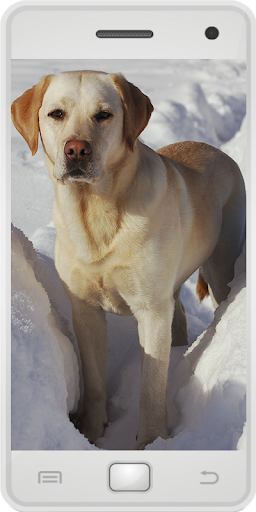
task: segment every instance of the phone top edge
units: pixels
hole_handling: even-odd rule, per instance
[[[236,0],[228,0],[224,2],[220,0],[213,1],[209,0],[204,1],[202,0],[193,1],[193,2],[184,0],[178,1],[162,1],[158,2],[154,1],[135,1],[119,0],[107,2],[97,1],[78,1],[72,2],[68,0],[58,1],[42,1],[38,0],[32,1],[25,1],[21,0],[9,6],[4,12],[2,18],[5,19],[12,13],[20,9],[31,9],[35,10],[41,7],[48,8],[53,8],[58,10],[69,9],[95,8],[104,10],[113,9],[121,10],[126,9],[143,9],[148,10],[152,9],[161,10],[171,8],[169,9],[191,10],[198,8],[204,10],[211,8],[216,9],[221,9],[232,8],[246,14],[255,19],[255,16],[252,10],[245,4]]]

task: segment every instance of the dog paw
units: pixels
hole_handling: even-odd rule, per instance
[[[155,439],[155,438],[150,439],[150,438],[143,441],[137,441],[135,448],[135,450],[144,450],[147,445],[153,443]]]
[[[141,436],[137,435],[136,437],[136,441],[135,450],[144,450],[146,446],[153,443],[159,437],[163,439],[169,439],[169,435],[167,433],[163,432],[163,433],[150,436]]]
[[[75,414],[71,416],[70,417],[71,422],[72,421],[74,425],[80,432],[82,434],[88,439],[90,443],[95,444],[95,442],[98,438],[103,437],[104,432],[107,425],[107,423],[105,422],[99,423],[91,426],[87,420],[83,415],[79,415]]]

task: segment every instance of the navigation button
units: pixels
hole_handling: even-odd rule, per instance
[[[54,483],[61,484],[62,482],[62,473],[59,471],[40,471],[38,474],[38,482],[39,484]]]
[[[115,463],[110,466],[109,471],[109,486],[112,491],[127,492],[140,492],[147,491],[150,487],[150,468],[148,464],[144,463]]]
[[[215,472],[210,472],[204,471],[200,473],[205,476],[205,481],[200,482],[200,484],[216,484],[219,480],[219,475]]]

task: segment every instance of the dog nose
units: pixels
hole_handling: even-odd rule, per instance
[[[66,156],[70,159],[79,160],[85,160],[91,152],[91,147],[89,143],[85,140],[69,140],[71,141],[67,141],[64,148],[64,152]]]

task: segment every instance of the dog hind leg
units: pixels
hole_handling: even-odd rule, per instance
[[[240,207],[236,212],[237,202],[233,200],[231,205],[227,204],[223,210],[222,226],[218,242],[209,258],[201,266],[204,280],[210,287],[209,292],[214,298],[215,306],[219,305],[222,301],[226,300],[230,290],[229,284],[234,277],[234,266],[237,259],[242,252],[245,241],[245,204],[240,200]]]
[[[181,346],[188,345],[187,319],[186,318],[185,309],[182,303],[180,298],[180,294],[181,288],[179,288],[174,294],[175,306],[174,310],[174,314],[172,324],[172,345],[173,347],[177,346]]]

